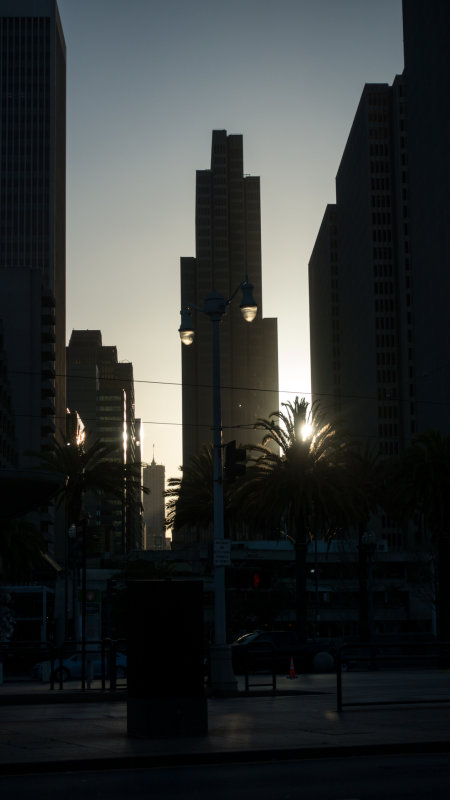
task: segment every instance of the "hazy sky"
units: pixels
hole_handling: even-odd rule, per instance
[[[179,257],[194,255],[195,170],[209,168],[212,129],[244,134],[244,171],[261,177],[263,277],[263,313],[278,318],[281,401],[310,392],[307,266],[326,204],[335,200],[334,179],[365,82],[391,82],[403,68],[401,0],[111,0],[58,0],[67,47],[67,341],[73,329],[101,329],[104,344],[117,346],[119,359],[133,362],[136,385],[136,415],[144,420],[144,460],[151,461],[154,443],[156,462],[166,464],[166,478],[176,475],[181,459],[181,390]]]

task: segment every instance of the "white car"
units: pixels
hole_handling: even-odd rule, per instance
[[[82,660],[81,653],[78,652],[63,659],[61,664],[59,659],[55,659],[53,677],[55,681],[77,679],[81,679],[82,665]],[[86,656],[86,677],[90,674],[95,678],[102,678],[102,661],[100,656],[97,652],[93,653],[91,658],[88,650]],[[32,669],[32,677],[41,681],[47,674],[50,678],[51,670],[51,661],[43,661],[34,665]],[[127,658],[125,654],[118,652],[116,654],[116,678],[125,678],[127,669]],[[105,677],[109,677],[109,658],[105,655]]]

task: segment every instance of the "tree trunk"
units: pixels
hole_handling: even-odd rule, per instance
[[[359,580],[359,636],[361,642],[369,642],[370,638],[369,599],[368,572],[368,560],[367,545],[363,538],[366,527],[365,523],[360,523],[358,531],[358,558]]]
[[[440,641],[450,642],[450,583],[448,577],[448,572],[450,561],[450,533],[443,532],[438,535],[437,584],[437,623],[438,637]]]
[[[296,527],[295,550],[295,565],[296,599],[295,607],[296,615],[296,631],[302,643],[307,640],[307,573],[307,562],[306,557],[307,547],[305,526],[303,520],[299,520]]]

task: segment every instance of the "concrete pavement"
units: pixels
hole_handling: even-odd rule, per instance
[[[344,711],[336,712],[336,675],[303,675],[292,681],[283,677],[277,681],[279,692],[275,695],[265,694],[266,687],[257,688],[258,677],[253,677],[250,695],[208,700],[208,734],[202,737],[154,739],[131,739],[126,736],[126,702],[124,697],[98,701],[96,692],[88,692],[91,702],[80,702],[78,694],[54,691],[38,685],[30,685],[27,690],[34,697],[40,695],[42,700],[38,705],[24,702],[25,687],[4,686],[0,688],[0,774],[126,767],[136,767],[311,757],[365,753],[422,752],[450,752],[450,674],[441,669],[405,672],[350,672],[343,675]]]

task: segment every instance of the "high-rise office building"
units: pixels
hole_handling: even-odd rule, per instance
[[[408,205],[408,182],[403,77],[397,77],[392,87],[385,84],[367,84],[364,89],[336,178],[336,204],[327,207],[309,264],[312,392],[314,399],[320,399],[323,408],[342,418],[345,427],[355,439],[372,441],[383,455],[392,455],[402,450],[416,430],[414,378],[413,303],[409,254]]]
[[[143,468],[143,485],[149,489],[149,493],[143,495],[144,517],[144,521],[146,529],[146,538],[145,549],[150,550],[164,550],[168,548],[165,527],[165,500],[164,496],[165,484],[165,468],[162,464],[157,464],[153,455],[152,463]]]
[[[405,71],[391,86],[370,84],[365,87],[336,178],[336,204],[327,208],[309,264],[310,296],[311,369],[313,394],[331,413],[339,415],[353,438],[371,442],[381,457],[403,452],[416,434],[431,428],[449,434],[449,407],[448,308],[450,304],[450,231],[446,221],[450,183],[450,163],[447,152],[450,133],[450,112],[446,100],[449,65],[448,32],[450,25],[450,6],[446,0],[403,0]],[[394,633],[433,630],[433,590],[431,580],[424,592],[423,578],[432,555],[419,529],[397,527],[384,514],[372,516],[368,528],[377,548],[376,571],[379,582],[373,588],[378,633]],[[393,575],[397,583],[389,611],[379,598],[390,596]],[[421,563],[422,586],[413,579]]]
[[[0,208],[0,315],[13,419],[17,467],[25,468],[34,464],[24,453],[29,450],[41,451],[60,430],[62,440],[65,424],[65,210],[66,127],[66,48],[56,0],[0,0]],[[40,516],[41,530],[51,539],[53,535],[49,518]]]
[[[446,434],[450,433],[450,369],[448,323],[450,303],[450,227],[448,223],[448,209],[450,193],[450,105],[448,101],[448,87],[450,71],[449,33],[450,29],[450,3],[446,0],[403,0],[403,13],[408,165],[410,194],[409,209],[411,275],[414,288],[414,323],[416,410],[418,431],[434,428]]]
[[[213,131],[210,169],[196,172],[196,258],[181,258],[181,305],[193,304],[202,307],[208,294],[215,289],[228,299],[247,275],[254,288],[254,296],[258,306],[258,316],[252,324],[243,323],[238,302],[230,305],[222,322],[220,332],[223,441],[235,439],[242,444],[260,441],[260,436],[251,429],[257,418],[265,417],[278,408],[278,376],[277,321],[262,316],[260,185],[259,177],[243,175],[243,139],[241,135],[228,135],[224,130]],[[213,380],[211,323],[203,314],[193,311],[196,333],[194,346],[182,348],[183,464],[212,441],[212,384]]]
[[[450,5],[444,0],[403,0],[405,71],[391,86],[370,84],[365,87],[337,174],[335,206],[328,207],[309,263],[312,393],[343,416],[346,426],[357,437],[373,439],[383,456],[403,451],[415,434],[431,428],[447,433],[450,429],[448,409],[449,368],[447,321],[450,298],[450,230],[446,220],[450,183],[450,162],[447,151],[450,134],[450,109],[444,100],[450,67],[447,35],[450,25]]]
[[[87,447],[97,440],[116,449],[114,456],[124,464],[140,463],[140,435],[135,417],[133,366],[130,362],[119,362],[116,346],[103,346],[101,332],[97,330],[73,330],[67,349],[67,399],[71,412],[78,412],[85,427]],[[142,520],[140,511],[141,497],[137,493],[130,504],[124,494],[123,501],[110,497],[90,497],[86,499],[86,509],[90,515],[91,525],[102,530],[110,541],[109,551],[121,552],[142,547]]]

